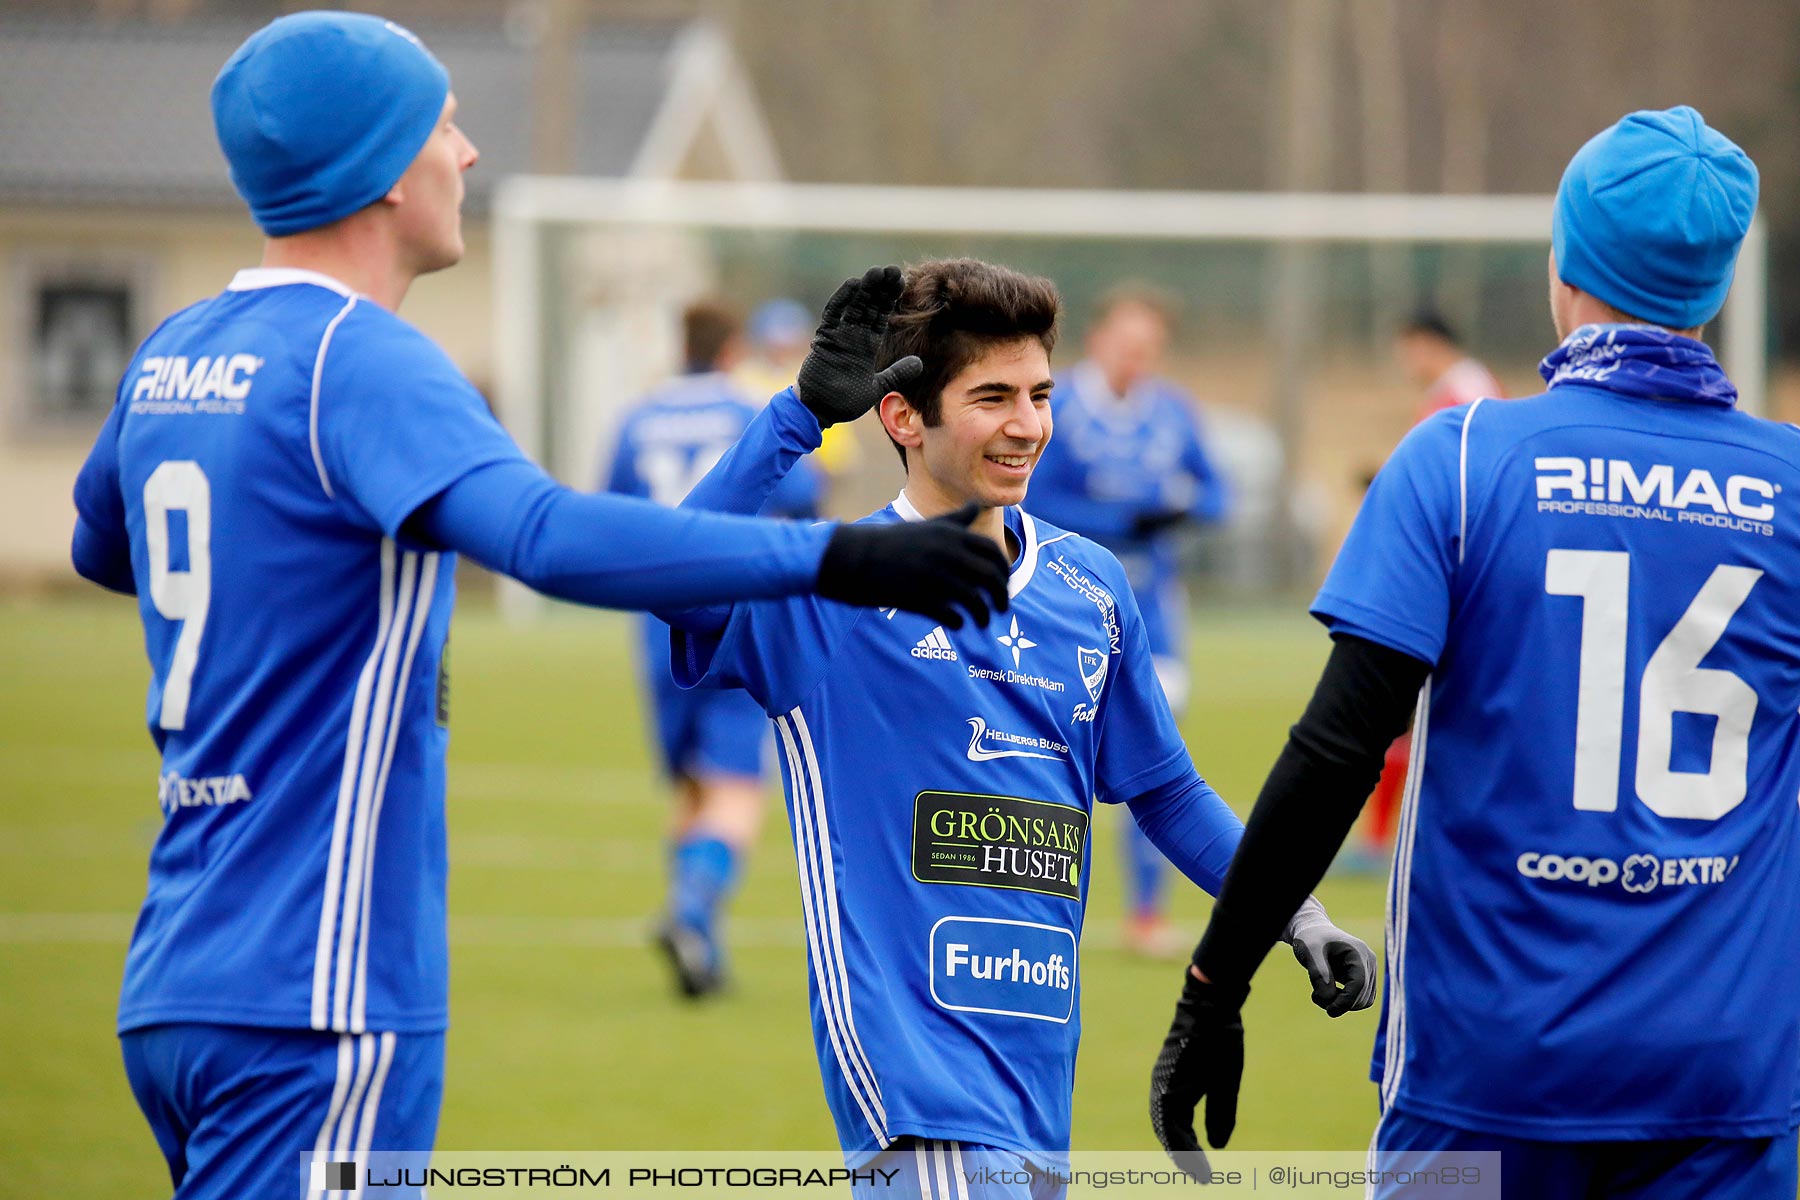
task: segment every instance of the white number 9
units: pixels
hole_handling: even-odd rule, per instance
[[[193,676],[209,610],[211,578],[210,547],[210,486],[199,464],[189,459],[162,462],[146,480],[143,497],[150,595],[157,612],[167,620],[183,622],[164,681],[159,725],[166,730],[185,729]],[[187,514],[187,569],[179,572],[170,570],[169,513],[176,509]]]

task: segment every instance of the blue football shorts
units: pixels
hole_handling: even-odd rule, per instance
[[[906,1137],[854,1169],[860,1172],[877,1172],[874,1183],[857,1180],[852,1183],[853,1200],[1062,1200],[1067,1191],[1065,1178],[1035,1167],[1019,1152],[981,1145]]]
[[[430,1151],[435,1138],[444,1074],[444,1034],[347,1034],[183,1023],[151,1026],[120,1035],[128,1081],[169,1166],[177,1200],[240,1200],[245,1197],[306,1197],[310,1200],[348,1200],[355,1193],[318,1189],[303,1155],[344,1161],[365,1160],[372,1151]],[[404,1196],[404,1190],[379,1189],[382,1196]]]
[[[685,776],[697,778],[726,775],[760,780],[766,776],[772,738],[769,718],[747,692],[736,689],[680,689],[669,678],[654,681],[650,688],[655,734],[665,771],[672,777]]]
[[[1467,1130],[1391,1109],[1383,1116],[1375,1134],[1376,1165],[1391,1170],[1397,1179],[1427,1177],[1438,1160],[1456,1161],[1449,1156],[1472,1151],[1500,1151],[1501,1183],[1497,1193],[1473,1187],[1385,1181],[1371,1192],[1379,1200],[1437,1200],[1442,1197],[1500,1196],[1506,1200],[1791,1200],[1796,1194],[1799,1143],[1795,1131],[1773,1138],[1687,1138],[1637,1141],[1549,1142]]]

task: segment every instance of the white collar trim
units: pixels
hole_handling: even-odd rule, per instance
[[[1008,597],[1017,597],[1029,583],[1035,572],[1038,560],[1039,544],[1034,520],[1022,509],[1018,509],[1023,543],[1021,553],[1009,577]]]
[[[1035,521],[1022,509],[1018,509],[1022,548],[1009,573],[1008,597],[1016,597],[1029,584],[1037,566],[1039,545]],[[891,504],[903,521],[916,522],[926,519],[902,490]]]
[[[359,294],[342,282],[322,273],[303,268],[281,267],[243,268],[236,273],[228,287],[229,291],[250,291],[297,284],[311,284],[325,288],[347,298],[354,298]]]

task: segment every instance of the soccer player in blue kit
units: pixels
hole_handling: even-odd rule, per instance
[[[1152,1121],[1177,1158],[1198,1152],[1192,1113],[1203,1096],[1213,1145],[1228,1137],[1243,1054],[1239,1004],[1289,905],[1321,876],[1415,704],[1418,713],[1389,898],[1385,1014],[1372,1065],[1382,1108],[1371,1149],[1376,1164],[1426,1170],[1457,1152],[1498,1151],[1507,1198],[1794,1198],[1800,1110],[1800,1005],[1793,969],[1800,919],[1800,537],[1800,431],[1737,411],[1737,392],[1698,335],[1721,308],[1757,202],[1758,172],[1745,154],[1688,107],[1632,113],[1585,144],[1566,168],[1554,204],[1549,302],[1561,344],[1542,362],[1546,393],[1506,403],[1477,402],[1442,411],[1417,426],[1382,469],[1312,609],[1336,643],[1314,697],[1269,776],[1196,957],[1152,1083]],[[1375,1195],[1453,1194],[1412,1191],[1389,1179]]]
[[[1177,718],[1185,709],[1189,688],[1184,631],[1187,601],[1179,577],[1175,533],[1180,527],[1222,521],[1230,505],[1229,489],[1208,453],[1196,400],[1159,373],[1177,312],[1175,298],[1145,285],[1127,283],[1103,295],[1086,339],[1086,358],[1057,377],[1052,402],[1056,437],[1049,442],[1031,478],[1034,514],[1097,541],[1119,557],[1142,615],[1158,679]],[[1126,821],[1122,843],[1128,873],[1129,909],[1125,931],[1127,948],[1156,958],[1177,953],[1165,913],[1167,862],[1133,821]]]
[[[658,754],[675,791],[676,811],[670,851],[668,905],[655,937],[671,964],[679,991],[691,999],[714,994],[726,985],[721,912],[761,828],[770,737],[770,722],[752,698],[740,691],[679,689],[671,675],[669,626],[648,614],[639,619],[641,668]],[[742,392],[730,373],[743,356],[742,322],[735,311],[719,299],[702,299],[688,304],[682,312],[683,372],[633,404],[620,429],[605,481],[606,489],[675,507],[743,432],[760,407]],[[823,474],[804,465],[786,476],[759,514],[804,520],[817,517]]]
[[[1055,1176],[1038,1175],[1034,1186],[968,1177],[982,1167],[1053,1169],[1067,1165],[1079,1019],[1080,941],[1089,881],[1090,822],[1096,802],[1127,804],[1150,837],[1202,888],[1217,889],[1241,833],[1239,821],[1197,773],[1157,682],[1144,624],[1119,561],[1095,543],[1035,519],[1019,506],[1051,430],[1049,359],[1060,301],[1050,282],[966,258],[911,267],[884,341],[871,347],[872,364],[923,360],[923,375],[880,398],[879,415],[906,468],[903,492],[866,523],[894,526],[978,504],[974,527],[1004,546],[1011,563],[1009,615],[983,631],[951,631],[929,619],[808,600],[757,602],[674,616],[678,679],[747,689],[775,720],[801,881],[815,1038],[828,1103],[849,1160],[900,1170],[898,1189],[940,1199],[1056,1193]],[[818,413],[782,392],[684,504],[753,512],[783,473],[822,436]],[[1315,900],[1299,896],[1282,924],[1311,978],[1314,1000],[1334,1016],[1373,1001],[1373,957],[1367,946],[1333,926]]]
[[[158,793],[164,821],[151,854],[146,898],[128,948],[117,1026],[130,1085],[168,1162],[178,1198],[295,1195],[303,1154],[431,1149],[442,1088],[448,964],[445,924],[446,646],[457,552],[570,601],[636,608],[808,592],[984,620],[988,593],[1004,606],[1006,565],[989,540],[947,521],[898,540],[882,531],[680,513],[628,497],[583,495],[557,485],[525,458],[442,350],[393,313],[414,278],[460,258],[462,178],[477,152],[459,130],[446,71],[407,30],[373,15],[305,12],[280,18],[245,41],[213,84],[213,116],[234,182],[267,237],[262,266],[240,272],[224,292],[169,317],[136,353],[75,488],[74,564],[87,579],[138,597],[151,673],[145,717],[163,758]],[[868,296],[851,283],[800,374],[800,394],[820,404],[838,387],[883,394],[892,383],[832,354],[847,320],[878,330],[897,289]]]

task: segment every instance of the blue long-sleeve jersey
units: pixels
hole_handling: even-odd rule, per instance
[[[693,603],[806,589],[814,579],[828,529],[673,511],[622,497],[577,495],[530,465],[444,353],[410,325],[334,280],[308,271],[261,269],[241,272],[227,291],[170,317],[137,352],[74,490],[79,517],[72,554],[83,575],[138,597],[151,676],[145,716],[163,759],[155,793],[164,820],[151,855],[146,894],[124,967],[119,1029],[182,1021],[357,1032],[442,1030],[447,1018],[444,802],[448,691],[440,668],[451,615],[456,548],[565,598],[624,606]]]
[[[1434,665],[1419,702],[1389,898],[1384,1024],[1372,1064],[1385,1106],[1463,1128],[1549,1141],[1780,1136],[1800,1122],[1800,1004],[1795,1000],[1793,951],[1800,928],[1800,554],[1800,433],[1737,411],[1735,391],[1703,344],[1646,327],[1584,326],[1545,363],[1548,393],[1507,403],[1481,401],[1436,413],[1411,432],[1378,475],[1312,610],[1325,623]]]
[[[678,621],[710,632],[677,634],[676,671],[683,682],[744,687],[775,718],[806,919],[815,1039],[828,1100],[843,1144],[852,1155],[873,1152],[905,1134],[1010,1147],[1054,1161],[1066,1155],[1079,1024],[1080,938],[1088,892],[1090,824],[1097,802],[1132,802],[1186,871],[1216,891],[1242,833],[1239,821],[1196,773],[1155,676],[1144,626],[1116,558],[1095,543],[1010,508],[1003,516],[1018,548],[1010,581],[1011,609],[986,627],[951,631],[904,612],[856,610],[827,601],[748,603]],[[729,508],[753,506],[819,431],[789,391],[778,396],[687,501]],[[917,519],[904,495],[869,521]]]

